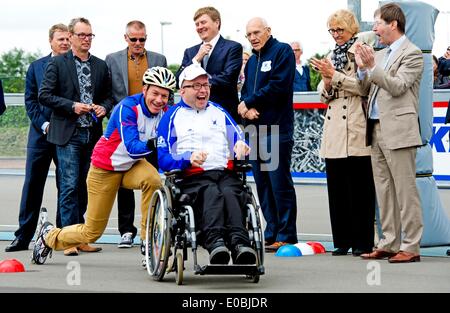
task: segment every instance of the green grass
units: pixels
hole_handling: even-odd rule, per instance
[[[24,157],[26,154],[26,150],[29,122],[24,106],[9,106],[5,112],[0,118],[0,157]]]
[[[26,154],[26,150],[28,131],[28,127],[0,127],[0,157],[24,157]]]

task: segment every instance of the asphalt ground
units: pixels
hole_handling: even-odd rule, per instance
[[[435,293],[450,292],[450,258],[445,256],[445,252],[449,247],[441,247],[421,249],[422,258],[420,263],[403,264],[390,264],[385,260],[373,262],[363,260],[351,255],[336,257],[330,253],[290,258],[281,258],[269,253],[265,255],[265,273],[258,284],[252,283],[243,276],[201,276],[193,274],[192,253],[185,264],[184,283],[181,287],[175,284],[175,277],[173,273],[168,273],[162,282],[154,281],[141,266],[141,256],[137,245],[130,249],[118,249],[116,244],[119,239],[117,228],[117,210],[114,206],[106,233],[96,244],[104,249],[96,254],[83,253],[75,257],[65,257],[61,251],[53,252],[53,257],[44,265],[38,266],[30,263],[31,250],[5,254],[4,249],[13,237],[13,232],[17,227],[17,219],[23,179],[23,175],[7,175],[3,173],[0,178],[0,261],[14,258],[24,264],[26,272],[20,273],[0,273],[0,293],[35,292],[86,292],[90,293],[117,292],[125,292],[206,294],[213,293],[223,294],[234,293],[242,294],[271,293],[279,294],[294,293],[355,293],[418,292]],[[312,240],[321,242],[329,251],[333,249],[331,237],[326,190],[326,186],[322,184],[297,184],[296,189],[299,208],[297,222],[300,241]],[[49,177],[45,189],[43,206],[48,207],[50,220],[54,220],[56,204],[56,191],[54,177]],[[450,217],[450,189],[439,189],[442,204],[447,205],[446,212]],[[206,264],[208,255],[205,251],[199,250],[200,264]],[[139,204],[139,192],[136,192],[137,207]],[[140,218],[140,214],[136,213],[136,221]]]

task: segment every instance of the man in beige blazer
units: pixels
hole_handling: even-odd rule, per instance
[[[380,220],[383,233],[375,251],[360,256],[365,259],[383,259],[388,257],[390,263],[420,262],[420,242],[423,230],[421,205],[416,185],[416,169],[415,164],[416,148],[422,144],[419,132],[418,107],[419,86],[423,70],[423,59],[421,50],[411,43],[405,35],[406,19],[400,7],[394,3],[388,3],[375,11],[375,22],[373,30],[378,37],[380,43],[388,47],[377,52],[367,45],[358,44],[355,57],[359,68],[359,85],[363,92],[369,95],[369,106],[367,112],[367,145],[371,144],[372,165],[378,202],[380,209]]]

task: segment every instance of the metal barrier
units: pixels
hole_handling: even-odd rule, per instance
[[[291,168],[294,177],[311,178],[324,178],[324,161],[319,157],[319,153],[324,117],[324,111],[327,106],[320,102],[320,97],[318,92],[302,92],[300,93],[295,93],[293,98],[295,113],[295,124],[294,143]],[[434,122],[433,133],[439,135],[438,139],[435,135],[431,142],[435,144],[433,148],[433,156],[435,160],[435,171],[437,179],[441,180],[450,181],[450,146],[447,133],[450,132],[450,127],[444,125],[443,119],[450,97],[450,90],[434,90],[433,94]],[[5,102],[7,106],[24,106],[24,94],[5,94]],[[174,98],[176,102],[180,99],[177,93]]]

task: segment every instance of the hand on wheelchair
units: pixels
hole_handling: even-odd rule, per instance
[[[241,160],[243,159],[250,154],[251,150],[251,148],[244,142],[240,140],[238,141],[237,141],[233,149],[237,160]]]
[[[190,158],[190,162],[193,167],[201,167],[205,162],[208,156],[208,153],[204,151],[197,151],[192,153]]]

